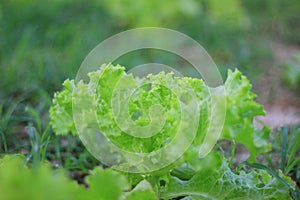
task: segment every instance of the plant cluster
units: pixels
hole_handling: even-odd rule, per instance
[[[71,79],[64,82],[64,90],[55,94],[50,112],[51,123],[56,134],[63,135],[70,133],[77,135],[73,118],[72,101],[72,94],[80,95],[92,100],[96,105],[96,113],[99,124],[99,129],[104,132],[105,136],[123,148],[129,151],[148,153],[162,147],[172,138],[175,130],[171,127],[150,138],[137,138],[126,135],[118,126],[113,119],[111,103],[113,96],[112,91],[120,79],[124,78],[128,81],[126,87],[132,85],[136,88],[136,92],[129,101],[128,111],[134,121],[141,126],[149,123],[149,115],[147,115],[150,105],[159,103],[172,111],[172,115],[166,114],[166,124],[173,124],[175,129],[178,111],[173,109],[177,107],[176,101],[169,90],[161,85],[189,86],[195,90],[199,106],[201,106],[198,131],[192,144],[179,160],[169,166],[154,172],[141,174],[122,173],[130,184],[131,189],[140,184],[147,184],[154,195],[153,199],[191,198],[196,199],[232,199],[236,198],[243,199],[288,199],[292,197],[297,198],[296,186],[294,182],[280,171],[277,173],[262,165],[254,163],[257,156],[268,152],[272,148],[268,141],[270,130],[265,126],[261,131],[253,126],[253,120],[255,116],[264,115],[263,107],[254,101],[255,94],[251,92],[251,83],[237,70],[228,72],[228,76],[224,85],[226,93],[226,116],[221,138],[243,144],[248,150],[250,155],[246,162],[239,163],[237,168],[232,166],[232,160],[234,156],[234,147],[230,160],[216,148],[206,157],[201,160],[198,156],[198,151],[211,119],[210,114],[210,105],[208,88],[202,80],[194,78],[181,78],[175,77],[171,74],[160,73],[156,75],[149,75],[145,80],[126,74],[124,66],[103,65],[98,71],[89,73],[90,81],[86,83],[80,82],[76,83]],[[88,123],[89,117],[80,118]],[[146,84],[150,79],[151,87]],[[151,198],[146,194],[144,198]],[[139,111],[138,117],[135,112]],[[253,168],[250,171],[249,166]]]

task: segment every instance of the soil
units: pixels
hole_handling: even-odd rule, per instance
[[[275,64],[268,66],[268,68],[265,72],[253,86],[255,91],[258,95],[257,101],[262,104],[263,104],[266,112],[266,116],[262,117],[258,117],[256,121],[264,123],[270,127],[270,128],[275,129],[285,125],[289,125],[300,124],[300,89],[297,88],[297,91],[293,91],[284,84],[282,80],[282,75],[283,69],[287,63],[291,62],[295,53],[300,52],[300,46],[290,45],[285,44],[275,41],[277,42],[271,42],[271,48],[273,52],[274,62]]]

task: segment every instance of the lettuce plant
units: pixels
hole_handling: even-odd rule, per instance
[[[90,103],[95,105],[97,117],[99,121],[99,129],[107,134],[106,135],[116,143],[126,149],[137,152],[150,152],[165,145],[167,141],[173,138],[181,115],[178,105],[174,96],[170,90],[162,85],[165,85],[180,90],[191,88],[195,91],[198,103],[201,107],[198,129],[194,144],[199,146],[199,141],[203,141],[203,135],[205,135],[209,124],[212,119],[210,115],[210,96],[208,88],[202,80],[189,78],[178,78],[174,77],[170,74],[161,73],[156,75],[149,75],[146,80],[135,79],[131,76],[126,74],[124,67],[110,65],[102,66],[98,71],[89,73],[90,82],[86,84],[82,82],[75,84],[73,80],[66,80],[63,84],[64,90],[55,94],[50,112],[51,123],[55,133],[58,135],[65,135],[69,133],[77,135],[73,117],[72,106],[72,97],[73,93],[86,99],[92,99]],[[254,101],[256,95],[251,92],[251,83],[237,70],[228,72],[228,77],[225,83],[226,99],[226,116],[222,134],[220,139],[225,139],[234,140],[241,143],[246,146],[250,153],[250,158],[253,162],[256,156],[262,153],[269,151],[271,147],[267,140],[270,132],[266,126],[263,130],[256,129],[253,125],[253,117],[265,114],[262,106]],[[139,138],[126,134],[115,121],[111,104],[113,97],[113,91],[118,81],[127,76],[126,87],[132,85],[137,88],[128,105],[128,111],[132,118],[136,118],[134,122],[138,125],[142,126],[150,122],[148,111],[151,105],[158,104],[169,110],[166,115],[165,128],[158,134],[149,138]],[[89,91],[91,87],[96,90],[96,98]],[[84,116],[84,120],[88,121],[89,116]],[[137,113],[136,110],[145,112]],[[136,87],[139,85],[143,87]]]
[[[132,186],[145,187],[151,183],[151,191],[155,192],[156,198],[167,199],[182,197],[196,199],[289,199],[289,188],[264,171],[250,171],[242,169],[232,171],[226,158],[214,150],[205,158],[198,158],[198,151],[208,130],[209,125],[213,119],[211,115],[211,109],[210,89],[203,80],[194,78],[185,78],[175,77],[171,74],[160,73],[156,75],[150,75],[145,78],[138,78],[126,73],[123,66],[104,65],[97,71],[88,74],[90,79],[88,83],[80,82],[76,83],[72,80],[66,80],[63,84],[64,90],[56,93],[53,99],[53,105],[50,110],[50,118],[54,132],[58,135],[72,134],[77,137],[77,130],[83,127],[75,127],[74,119],[73,100],[79,101],[83,98],[88,100],[83,102],[94,106],[94,110],[85,112],[80,117],[81,126],[91,127],[91,116],[94,112],[98,123],[96,127],[110,140],[127,151],[142,153],[152,152],[167,145],[175,137],[176,129],[178,128],[181,115],[178,102],[173,91],[183,97],[181,101],[187,102],[191,99],[186,91],[192,89],[195,95],[200,114],[197,120],[198,126],[193,142],[180,158],[168,166],[152,172],[139,174],[124,173]],[[220,139],[233,140],[244,145],[250,153],[248,160],[253,163],[258,155],[268,152],[272,148],[268,141],[270,130],[265,126],[261,131],[253,126],[253,120],[255,116],[264,115],[263,107],[254,101],[256,95],[251,92],[251,85],[248,79],[237,70],[233,71],[229,70],[227,79],[224,85],[225,91],[226,115]],[[161,115],[160,110],[152,110],[151,105],[160,105],[162,109],[166,110],[164,127],[157,134],[150,137],[135,137],[126,133],[127,128],[115,121],[114,109],[111,103],[116,98],[120,98],[122,94],[114,93],[115,87],[120,87],[125,90],[133,89],[134,91],[126,103],[126,112],[136,125],[144,126],[150,123],[154,114]],[[293,188],[294,186],[292,181],[280,173],[279,175]],[[122,85],[118,86],[119,80],[125,80]],[[135,194],[141,198],[141,194]],[[106,149],[109,154],[110,149]]]

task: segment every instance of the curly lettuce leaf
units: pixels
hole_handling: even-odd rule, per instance
[[[74,135],[77,135],[73,118],[72,107],[72,94],[75,86],[74,84],[74,80],[72,80],[66,79],[63,84],[64,90],[60,92],[56,92],[54,95],[53,101],[53,105],[50,109],[50,117],[51,121],[50,122],[54,131],[57,135],[66,135],[70,133]]]
[[[268,127],[264,127],[261,131],[254,127],[253,122],[254,117],[258,116],[265,115],[262,105],[255,102],[256,95],[253,93],[251,91],[252,86],[247,78],[241,74],[241,72],[236,69],[234,72],[228,70],[228,77],[225,83],[226,97],[226,114],[225,123],[223,128],[222,137],[224,139],[234,140],[245,145],[248,150],[250,154],[249,160],[255,161],[256,156],[271,150],[271,145],[268,141],[270,130]]]
[[[100,130],[116,144],[127,150],[137,152],[150,152],[165,145],[168,138],[171,139],[176,132],[177,124],[180,119],[180,112],[178,112],[178,108],[177,101],[175,101],[175,97],[169,89],[154,83],[170,82],[170,85],[174,83],[174,79],[169,75],[167,76],[163,74],[157,76],[149,77],[151,79],[151,87],[145,80],[141,81],[135,79],[130,75],[126,75],[124,67],[116,66],[108,66],[102,73],[96,90],[97,100],[97,114]],[[124,132],[124,126],[128,125],[131,130],[135,126],[145,126],[150,122],[149,111],[151,106],[156,104],[160,105],[167,110],[165,123],[160,133],[148,138],[138,138]],[[122,108],[122,104],[118,109],[122,112],[129,113],[131,119],[136,123],[131,126],[127,121],[123,125],[123,129],[120,128],[120,124],[117,124],[116,121],[122,122],[125,120],[117,120],[114,118],[113,109],[111,102],[117,99],[123,99],[123,97],[114,95],[113,90],[117,87],[121,90],[125,90],[134,91],[131,99],[130,98],[128,107]],[[124,83],[120,86],[116,86],[117,82],[121,80],[121,78]],[[113,105],[118,107],[118,104]]]

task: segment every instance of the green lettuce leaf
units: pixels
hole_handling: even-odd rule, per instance
[[[64,90],[60,92],[56,92],[54,95],[53,101],[53,105],[50,109],[50,122],[54,131],[57,135],[67,135],[68,133],[72,133],[73,135],[77,135],[73,118],[72,105],[72,95],[75,85],[74,86],[74,81],[72,80],[67,79],[63,84]]]
[[[254,98],[257,98],[255,94],[250,91],[252,87],[248,79],[244,76],[237,69],[233,72],[229,70],[227,79],[225,83],[226,97],[226,117],[222,135],[222,139],[234,140],[245,145],[250,153],[250,160],[255,161],[256,156],[267,152],[271,150],[271,144],[268,142],[270,131],[269,127],[264,127],[261,131],[254,127],[253,122],[254,117],[258,116],[265,115],[265,113],[262,106],[254,101]]]
[[[232,171],[229,166],[227,160],[217,153],[212,153],[198,163],[198,164],[202,166],[200,170],[195,173],[189,180],[182,180],[175,176],[170,175],[169,180],[165,186],[160,188],[160,197],[163,199],[169,199],[181,197],[190,197],[188,199],[204,199],[227,200],[237,199],[241,200],[254,199],[260,200],[269,199],[276,200],[287,199],[291,199],[289,192],[289,188],[284,185],[278,180],[270,175],[265,171],[255,171],[253,170],[248,172],[244,170],[240,170],[236,172]],[[286,177],[280,173],[280,176],[284,178],[286,182],[294,185],[290,178]],[[209,164],[213,161],[213,165]]]

